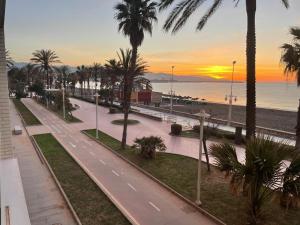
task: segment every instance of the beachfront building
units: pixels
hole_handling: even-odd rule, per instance
[[[5,10],[6,0],[0,0],[0,170],[1,214],[1,224],[6,225],[30,225],[30,222],[22,183],[17,159],[13,157],[13,149],[11,137],[11,129],[9,109],[8,86],[7,75],[6,60],[5,37],[4,32]]]

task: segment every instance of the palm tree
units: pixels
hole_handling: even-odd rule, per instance
[[[146,73],[147,69],[147,65],[138,55],[137,58],[134,69],[133,67],[132,69],[132,59],[133,55],[131,50],[127,49],[125,52],[123,49],[120,49],[120,53],[118,53],[118,56],[120,64],[121,70],[120,74],[121,73],[123,77],[122,83],[123,91],[122,98],[123,96],[124,119],[122,142],[121,148],[123,149],[126,147],[127,127],[127,123],[129,111],[129,108],[125,107],[124,106],[126,103],[130,102],[130,98],[131,96],[129,94],[129,100],[126,95],[127,85],[126,81],[128,81],[128,76],[131,76],[131,79],[134,80],[138,77],[142,76]]]
[[[299,88],[300,84],[300,28],[295,27],[290,29],[290,32],[293,37],[295,43],[291,44],[284,44],[281,46],[282,50],[282,53],[281,62],[285,65],[284,72],[287,76],[295,74],[296,76],[297,84]],[[297,148],[300,152],[300,99],[299,101],[299,105],[297,118],[296,133],[296,150]]]
[[[108,81],[108,83],[110,87],[110,107],[114,106],[113,105],[114,97],[114,92],[117,82],[121,81],[120,80],[121,72],[120,62],[119,62],[115,59],[109,59],[111,60],[107,60],[107,62],[104,66],[104,67],[109,78]]]
[[[10,55],[9,51],[7,50],[5,50],[6,58],[6,66],[9,70],[10,69],[14,67],[14,62]]]
[[[62,83],[63,85],[63,87],[66,88],[66,84],[68,80],[68,77],[70,73],[70,68],[68,66],[64,65],[63,66],[57,67],[55,68],[57,73],[58,73],[58,80],[60,84],[60,88],[61,86]]]
[[[76,72],[79,84],[80,84],[80,92],[82,98],[83,96],[83,90],[84,86],[83,88],[86,79],[87,73],[87,68],[83,65],[79,66],[77,66],[77,70]]]
[[[97,90],[98,84],[99,79],[98,81],[98,79],[101,75],[102,67],[100,63],[94,63],[92,67],[94,82],[95,84],[94,89],[95,95]]]
[[[35,64],[34,64],[29,63],[25,65],[22,69],[26,75],[27,81],[27,85],[30,85],[30,82],[33,83],[35,75],[37,74],[37,69]]]
[[[252,138],[247,142],[246,149],[245,163],[241,163],[238,159],[237,154],[236,147],[227,143],[223,144],[213,144],[210,148],[211,154],[215,159],[215,165],[228,176],[231,178],[230,183],[231,190],[236,194],[243,191],[248,200],[248,208],[249,222],[251,225],[258,224],[262,218],[262,210],[265,205],[271,198],[275,191],[280,190],[283,174],[282,168],[284,168],[284,161],[291,156],[290,148],[284,143],[276,143],[271,138],[261,137],[257,138]],[[298,167],[298,176],[300,175]]]
[[[248,140],[255,135],[256,121],[256,30],[255,26],[256,4],[256,0],[246,0],[247,24],[248,29],[247,34],[246,52],[247,60],[247,93],[246,116],[246,136]],[[181,0],[172,10],[163,27],[168,32],[172,27],[172,33],[176,33],[178,31],[184,26],[188,19],[196,10],[202,6],[204,2],[211,2],[207,0]],[[208,20],[222,4],[224,0],[214,0],[208,10],[200,20],[198,24],[196,29],[200,31],[206,24]],[[161,0],[160,5],[160,10],[163,10],[167,8],[175,2],[175,0]],[[289,6],[289,0],[281,0],[286,8],[290,7]],[[240,0],[233,0],[234,4],[238,4]]]
[[[117,12],[115,16],[119,23],[119,31],[122,31],[124,35],[129,37],[130,43],[132,48],[131,65],[131,73],[124,77],[124,102],[123,106],[124,110],[124,126],[122,138],[122,149],[124,149],[126,145],[127,133],[127,126],[128,114],[130,106],[130,100],[132,89],[133,83],[134,69],[135,71],[138,55],[138,48],[142,43],[144,39],[144,33],[146,30],[151,36],[152,32],[152,25],[153,21],[157,21],[156,13],[156,9],[157,3],[153,1],[149,0],[124,0],[123,2],[116,5],[115,9]]]
[[[33,58],[31,58],[31,61],[39,65],[36,66],[38,66],[41,72],[46,73],[46,81],[48,89],[50,87],[50,83],[49,74],[50,73],[54,71],[54,67],[53,64],[58,63],[60,63],[59,57],[56,55],[55,51],[50,50],[46,50],[42,49],[43,50],[37,50],[34,52],[33,53]]]

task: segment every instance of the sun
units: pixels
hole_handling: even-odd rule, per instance
[[[207,73],[212,75],[217,74],[221,74],[228,73],[230,72],[230,68],[227,66],[209,66],[211,67],[207,67],[206,70]]]

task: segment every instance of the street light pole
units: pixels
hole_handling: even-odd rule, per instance
[[[99,95],[97,92],[94,96],[96,97],[96,138],[98,139],[99,138],[98,125],[98,101]]]
[[[205,113],[205,110],[201,110],[201,112],[196,116],[199,116],[200,128],[200,134],[199,147],[199,151],[198,168],[197,185],[197,196],[196,203],[197,205],[201,205],[202,204],[201,201],[200,196],[201,198],[201,173],[202,155],[203,140],[204,130],[204,126],[205,118],[207,118],[211,115]]]
[[[228,118],[227,125],[230,126],[232,118],[232,110],[233,96],[234,98],[233,93],[233,84],[234,74],[236,61],[233,61],[232,73],[231,86],[229,100],[229,105]]]
[[[172,66],[172,70],[171,85],[171,91],[170,106],[170,112],[173,113],[173,88],[174,74],[174,70],[175,66]]]
[[[62,83],[62,89],[63,103],[63,118],[66,119],[65,104],[65,89]]]

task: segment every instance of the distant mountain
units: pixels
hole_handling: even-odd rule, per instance
[[[186,75],[174,75],[173,80],[175,82],[228,82],[228,80],[222,79],[216,79],[208,76]],[[144,76],[152,82],[162,83],[166,82],[170,82],[172,78],[172,76],[171,74],[159,73],[148,73]]]

